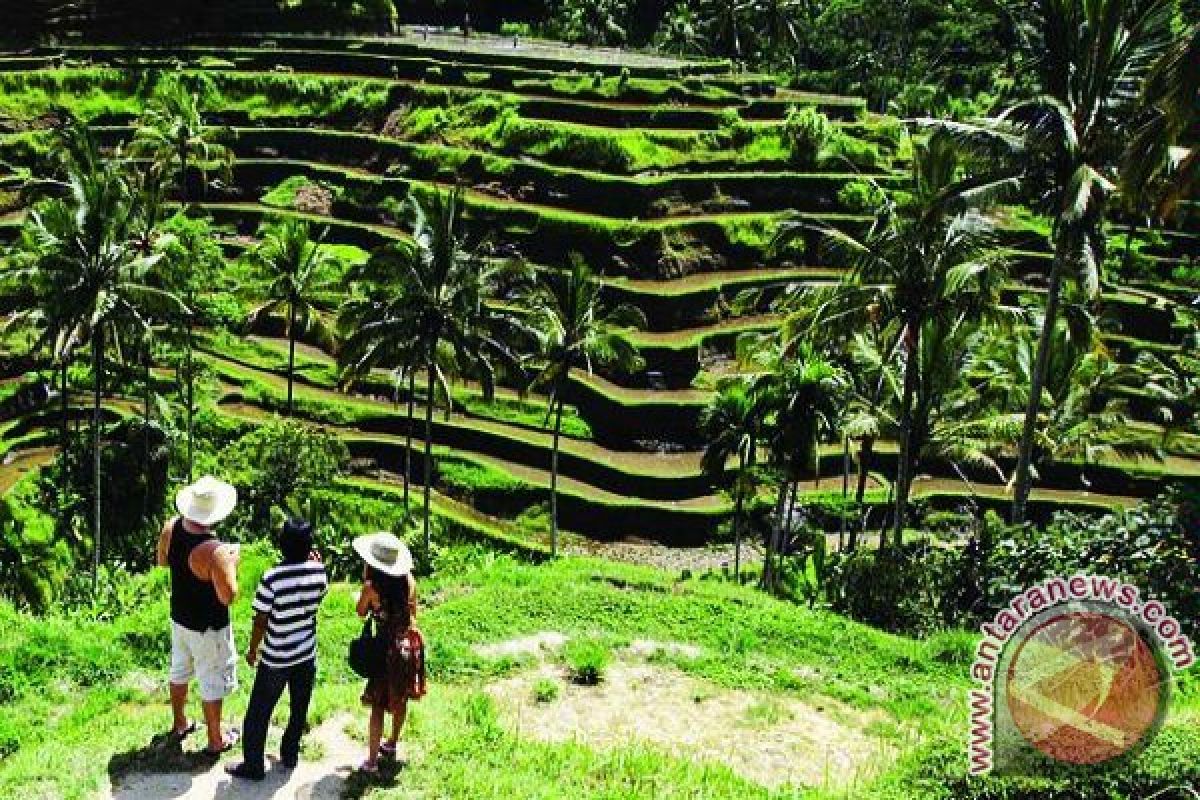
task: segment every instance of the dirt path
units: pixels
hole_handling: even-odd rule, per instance
[[[312,731],[305,739],[305,754],[313,754],[312,758],[302,758],[296,770],[288,771],[269,758],[267,778],[260,783],[236,781],[224,772],[224,763],[236,763],[238,755],[228,757],[221,763],[203,772],[133,772],[118,780],[109,792],[101,795],[102,800],[248,800],[337,800],[343,796],[348,778],[363,756],[363,746],[351,740],[345,731],[349,716],[336,715]]]

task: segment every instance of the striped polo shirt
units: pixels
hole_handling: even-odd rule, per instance
[[[261,664],[274,669],[281,669],[315,659],[317,649],[317,610],[328,589],[328,581],[324,565],[316,561],[309,561],[299,564],[283,564],[270,569],[265,573],[258,587],[252,606],[255,611],[268,615],[267,630],[260,654]]]

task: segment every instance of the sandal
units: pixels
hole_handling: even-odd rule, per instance
[[[380,752],[381,756],[387,759],[395,759],[397,752],[397,744],[385,742],[380,745]]]
[[[193,734],[197,729],[197,723],[194,721],[190,721],[183,730],[178,731],[173,729],[168,732],[166,738],[168,742],[175,743],[180,743]]]
[[[370,761],[364,761],[358,768],[359,772],[370,775],[377,775],[379,772],[379,765]]]
[[[239,734],[235,731],[231,731],[225,734],[222,746],[219,750],[213,750],[206,746],[201,752],[202,756],[215,759],[232,750],[237,744],[239,740]]]

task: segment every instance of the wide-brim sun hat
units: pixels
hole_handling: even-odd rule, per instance
[[[369,566],[385,574],[396,576],[408,575],[413,570],[413,559],[410,551],[406,544],[393,534],[384,532],[358,536],[353,542],[353,548]]]
[[[176,495],[176,509],[183,518],[199,525],[210,527],[228,517],[237,504],[237,492],[235,487],[210,475],[205,475],[192,484],[184,487]]]

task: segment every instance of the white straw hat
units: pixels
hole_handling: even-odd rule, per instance
[[[397,537],[390,533],[382,532],[357,537],[353,542],[353,548],[368,565],[388,575],[398,576],[410,574],[414,566],[410,549]]]
[[[192,484],[181,489],[176,496],[176,508],[182,517],[192,522],[205,527],[211,527],[227,517],[233,510],[237,502],[237,492],[234,486],[206,474]]]

